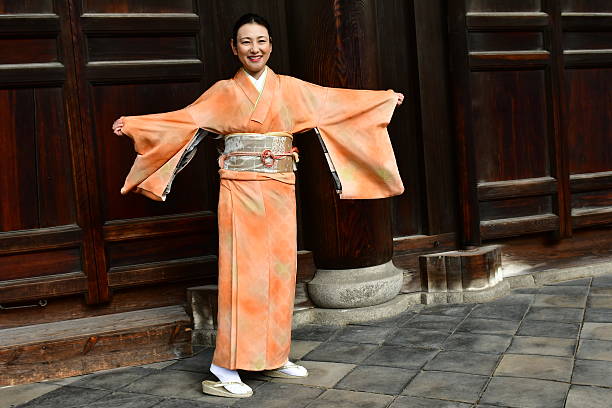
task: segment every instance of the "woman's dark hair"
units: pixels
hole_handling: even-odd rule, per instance
[[[269,22],[263,17],[256,14],[251,13],[247,13],[239,18],[236,22],[233,28],[232,37],[234,44],[237,44],[237,38],[238,30],[244,25],[253,23],[258,24],[266,28],[268,32],[270,40],[272,36],[271,29]]]

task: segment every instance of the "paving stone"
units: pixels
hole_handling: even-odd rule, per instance
[[[577,338],[580,326],[578,323],[549,322],[541,321],[524,321],[516,334],[520,336],[545,337],[568,338]]]
[[[596,288],[591,288],[590,293],[591,296],[612,296],[612,287],[606,287],[600,288],[594,287]]]
[[[471,374],[484,375],[488,376],[492,374],[499,359],[499,355],[493,354],[476,353],[461,351],[462,352],[452,351],[442,351],[431,361],[423,368],[426,370],[431,370],[455,372]]]
[[[74,386],[89,388],[105,389],[112,390],[117,390],[124,387],[137,380],[153,373],[160,372],[157,370],[149,369],[138,367],[131,367],[129,368],[125,368],[109,370],[85,376],[71,384]]]
[[[53,380],[45,381],[47,383],[52,383],[58,385],[70,385],[77,381],[81,380],[81,379],[86,377],[88,375],[81,375],[79,376],[67,377]]]
[[[85,404],[80,406],[80,408],[106,408],[110,407],[129,408],[149,408],[155,406],[163,400],[163,398],[140,394],[120,392],[116,392],[101,399],[95,402]]]
[[[165,370],[157,372],[133,382],[121,391],[147,394],[168,397],[178,397],[186,399],[197,399],[203,397],[201,382],[205,379],[214,378],[209,374],[207,377],[200,373],[196,373],[187,371],[171,370]]]
[[[301,359],[305,355],[321,344],[321,342],[316,341],[296,340],[291,341],[291,348],[289,357],[291,361]]]
[[[337,389],[372,392],[382,394],[395,395],[400,393],[412,378],[416,375],[417,371],[411,370],[407,370],[393,367],[369,366],[364,365],[356,368],[339,382],[335,387]]]
[[[92,403],[101,399],[111,394],[113,392],[106,390],[99,390],[68,386],[65,386],[52,391],[32,400],[24,405],[20,405],[19,408],[55,408],[59,407],[66,408],[72,408]]]
[[[413,310],[409,312],[405,312],[397,316],[391,318],[355,323],[350,326],[370,326],[387,327],[391,327],[395,328],[400,326],[407,321],[415,317],[416,314]]]
[[[474,403],[477,401],[480,393],[488,380],[488,377],[461,373],[439,372],[432,372],[426,371],[418,374],[405,389],[401,394],[415,396]]]
[[[584,314],[584,309],[580,308],[550,307],[531,307],[524,320],[558,321],[561,322],[581,322]]]
[[[535,300],[533,306],[547,307],[548,306],[561,307],[578,308],[583,308],[586,304],[586,296],[578,296],[558,295],[540,294],[535,296]]]
[[[610,340],[612,340],[612,323],[594,323],[588,322],[583,324],[582,333],[581,331],[580,337],[583,339]]]
[[[494,374],[496,376],[520,377],[570,382],[573,364],[573,359],[569,358],[550,356],[524,355],[516,354],[505,354],[502,359]]]
[[[308,325],[304,325],[292,331],[292,339],[298,340],[319,341],[325,341],[331,338],[340,328],[339,326]]]
[[[285,408],[289,407],[294,408],[302,408],[309,404],[324,392],[318,388],[292,384],[284,384],[271,382],[264,384],[257,389],[252,397],[244,399],[240,399],[234,406],[238,407],[253,408]]]
[[[439,331],[452,332],[463,319],[463,317],[459,317],[436,315],[417,315],[412,319],[403,324],[401,327],[433,330]]]
[[[520,303],[516,304],[509,304],[490,303],[486,304],[480,304],[474,309],[470,315],[470,317],[483,318],[520,321],[523,317],[529,308],[529,304]]]
[[[540,293],[540,288],[538,287],[534,287],[530,288],[525,288],[515,289],[514,288],[513,293],[522,294],[536,294]]]
[[[569,392],[566,403],[565,408],[609,408],[612,400],[612,389],[588,386],[572,385]]]
[[[476,305],[475,304],[453,305],[445,305],[435,305],[424,308],[420,313],[422,315],[432,315],[455,316],[465,316],[469,314]]]
[[[349,326],[342,329],[333,337],[332,341],[359,343],[381,344],[389,335],[396,330],[393,328],[388,328],[372,326]]]
[[[200,373],[209,373],[209,369],[212,361],[214,350],[213,348],[208,348],[193,356],[178,360],[177,362],[166,368],[174,370],[190,371]]]
[[[443,343],[442,348],[448,350],[468,351],[486,353],[502,353],[507,349],[511,342],[513,336],[480,334],[462,333],[454,333]]]
[[[492,406],[494,405],[486,405],[478,404],[480,405],[476,405],[475,408],[508,408],[506,407],[502,407],[498,405]]]
[[[431,399],[415,397],[405,396],[399,396],[388,408],[468,408],[472,405],[458,402],[446,401],[435,399]]]
[[[607,276],[594,277],[591,285],[593,287],[612,287],[612,276],[609,275]]]
[[[307,368],[309,376],[302,378],[288,379],[276,378],[270,379],[275,382],[286,383],[331,388],[335,385],[357,366],[350,364],[336,363],[330,362],[308,361],[300,361],[300,364]]]
[[[448,333],[439,331],[410,328],[404,328],[398,330],[385,341],[384,345],[398,345],[419,347],[426,348],[438,348],[444,341],[448,337]]]
[[[587,304],[587,307],[592,308],[612,309],[612,296],[589,296]]]
[[[507,320],[491,319],[476,318],[468,317],[457,329],[458,332],[464,332],[488,334],[504,334],[511,335],[515,334],[519,326],[520,322]]]
[[[569,384],[551,381],[533,379],[502,377],[493,377],[481,399],[480,402],[484,404],[490,404],[496,406],[502,406],[522,408],[563,408],[568,389],[569,389]]]
[[[354,364],[362,362],[378,348],[376,345],[341,342],[325,342],[303,357],[303,360],[325,361],[334,362]]]
[[[576,340],[570,339],[547,337],[531,337],[515,336],[510,347],[506,353],[521,354],[548,355],[566,357],[572,357],[574,354],[576,344]]]
[[[539,289],[539,293],[542,294],[558,295],[575,296],[586,296],[589,291],[589,287],[585,286],[544,286]]]
[[[532,303],[535,295],[527,294],[514,294],[514,293],[489,302],[489,304],[498,305],[524,305],[526,306]]]
[[[140,367],[144,368],[151,369],[161,370],[176,363],[179,359],[173,359],[171,360],[163,361],[155,363],[148,364],[140,366]]]
[[[585,313],[584,322],[612,322],[612,309],[598,308],[587,308]]]
[[[590,286],[592,278],[584,278],[580,279],[572,280],[551,284],[546,286]]]
[[[46,394],[59,388],[60,385],[52,383],[48,383],[36,383],[13,386],[0,387],[0,408],[8,408],[13,407],[19,404],[23,404],[40,396]]]
[[[331,389],[326,391],[310,404],[307,408],[327,408],[331,407],[338,408],[385,408],[393,400],[392,396],[371,393]]]
[[[364,364],[371,365],[386,366],[409,369],[419,369],[435,356],[440,351],[437,349],[431,349],[415,348],[400,346],[382,346],[362,363]]]
[[[572,383],[584,385],[595,385],[607,387],[612,387],[612,362],[591,360],[585,360],[577,359],[575,363],[574,371],[572,379]]]
[[[180,399],[176,399],[172,398],[163,400],[159,405],[155,405],[155,408],[220,408],[225,406],[207,402],[203,401],[197,401]],[[224,400],[228,401],[228,398],[224,398]],[[235,402],[234,399],[230,401]]]
[[[576,358],[582,359],[597,360],[612,361],[612,341],[588,340],[583,339],[580,342]]]

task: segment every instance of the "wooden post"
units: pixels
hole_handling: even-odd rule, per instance
[[[396,281],[401,279],[401,271],[393,268],[390,262],[393,253],[390,199],[366,200],[340,200],[336,192],[319,143],[314,133],[296,137],[296,143],[301,150],[302,160],[297,174],[300,181],[301,203],[304,218],[303,227],[306,247],[313,251],[319,277],[314,279],[311,285],[328,285],[317,280],[325,273],[351,269],[346,275],[347,283],[352,277],[365,273],[365,268],[374,267],[372,274]],[[377,37],[375,3],[371,0],[314,0],[288,3],[288,20],[292,74],[302,79],[325,86],[361,89],[379,89]],[[364,306],[362,302],[356,301],[344,307]],[[314,302],[324,307],[342,307],[341,305],[325,306],[313,298]],[[386,262],[389,267],[381,268]]]
[[[389,200],[340,200],[332,184],[332,180],[315,134],[308,134],[296,137],[296,142],[302,151],[298,174],[302,196],[301,204],[304,215],[304,232],[306,247],[313,250],[315,262],[318,268],[331,269],[359,268],[382,264],[390,260],[392,256],[392,236]],[[306,2],[290,2],[288,7],[292,73],[299,78],[325,86],[352,88],[377,89],[378,77],[376,44],[377,40],[374,6],[372,1],[315,0]]]
[[[460,245],[465,249],[472,249],[481,245],[480,220],[478,202],[476,172],[474,158],[474,146],[471,116],[470,70],[469,66],[466,21],[466,0],[448,2],[448,25],[450,49],[449,57],[451,81],[452,99],[456,140],[459,209],[460,235]]]

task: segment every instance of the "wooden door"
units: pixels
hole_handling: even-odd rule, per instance
[[[517,1],[493,0],[467,0],[449,3],[449,27],[451,46],[451,69],[459,170],[459,191],[463,228],[463,242],[465,246],[478,245],[482,239],[546,231],[556,231],[562,236],[570,235],[569,210],[569,178],[561,114],[563,74],[559,30],[559,7],[556,1],[525,0]]]
[[[83,164],[83,149],[77,105],[69,11],[65,1],[35,0],[24,2],[4,0],[0,3],[0,124],[0,223],[0,304],[16,301],[44,300],[48,297],[84,292],[92,303],[98,300],[98,270],[94,254],[85,170]]]
[[[191,0],[130,1],[83,0],[71,2],[72,28],[75,36],[81,40],[75,50],[83,141],[97,266],[100,273],[98,281],[101,299],[109,298],[109,290],[123,287],[209,277],[215,274],[217,241],[216,234],[216,174],[213,144],[205,142],[192,162],[174,181],[172,191],[166,202],[156,202],[135,194],[121,196],[119,191],[135,157],[131,140],[126,137],[117,137],[111,131],[111,124],[118,117],[176,110],[188,105],[198,97],[211,79],[204,67],[202,51],[203,31],[199,14],[210,11]]]
[[[564,59],[565,94],[563,115],[566,132],[568,161],[570,178],[572,227],[577,228],[612,222],[612,1],[576,0],[563,0],[561,8],[561,23],[560,35],[562,39]]]
[[[609,90],[612,84],[610,19],[611,3],[601,1],[555,0],[468,0],[449,3],[449,27],[451,35],[451,71],[454,81],[455,120],[459,157],[460,191],[463,219],[464,243],[480,244],[480,240],[549,230],[561,237],[570,237],[573,228],[612,222],[612,101]]]

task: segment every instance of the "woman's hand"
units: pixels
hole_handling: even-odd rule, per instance
[[[403,103],[404,99],[404,95],[401,93],[397,93],[397,92],[395,93],[398,98],[397,105],[398,106],[399,106]]]
[[[124,124],[122,116],[113,123],[112,128],[113,132],[117,135],[120,136],[124,135],[123,131],[122,131]]]

